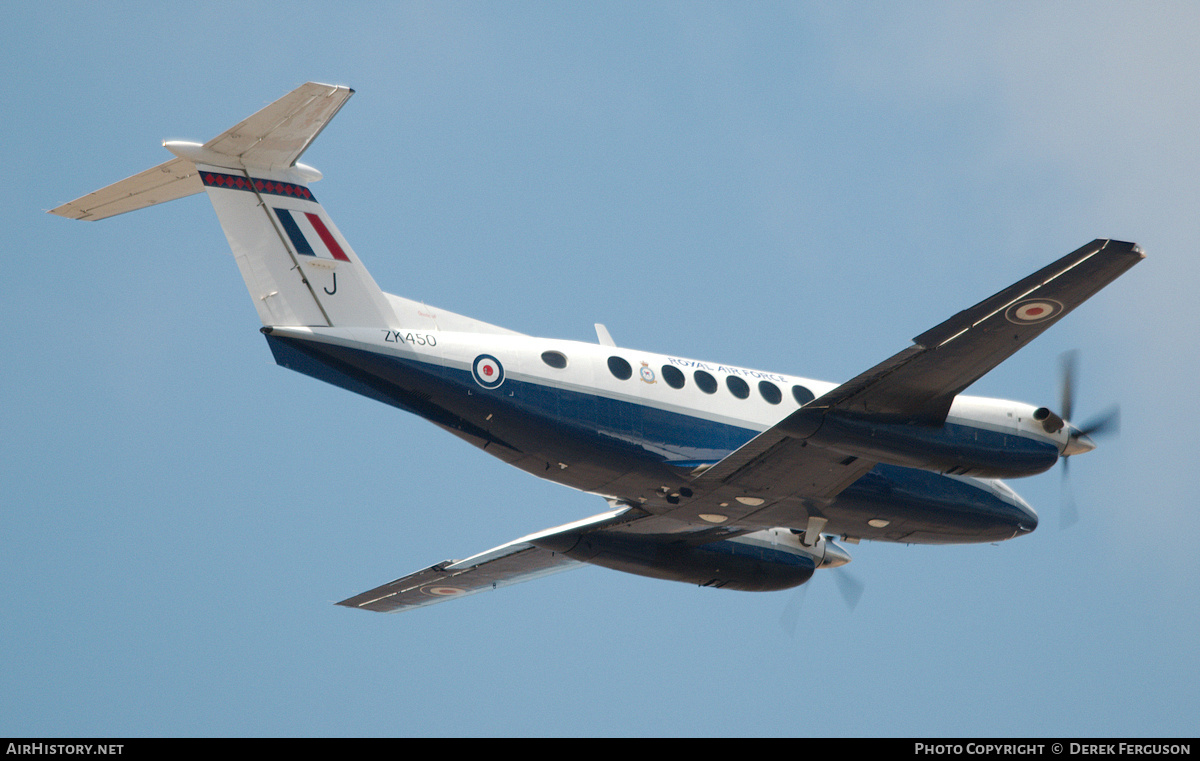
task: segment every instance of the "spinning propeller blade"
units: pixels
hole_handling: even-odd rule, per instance
[[[865,589],[865,584],[843,567],[838,567],[820,573],[824,574],[831,574],[834,578],[840,593],[850,612],[854,611]],[[794,638],[803,608],[808,586],[812,583],[811,580],[797,588],[794,594],[790,595],[779,620],[781,627],[789,637]]]
[[[1069,458],[1075,454],[1089,451],[1095,447],[1092,437],[1119,433],[1119,406],[1115,405],[1093,417],[1084,425],[1076,427],[1070,423],[1074,409],[1077,380],[1078,350],[1071,350],[1061,355],[1060,360],[1062,381],[1061,386],[1061,417],[1066,423],[1071,438],[1061,457],[1062,463],[1063,504],[1060,513],[1060,528],[1067,528],[1078,521],[1078,512],[1069,483]]]
[[[849,609],[853,611],[856,607],[865,589],[865,584],[844,568],[836,568],[834,572],[834,577],[840,592]]]

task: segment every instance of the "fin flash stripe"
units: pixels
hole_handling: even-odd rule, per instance
[[[316,256],[315,252],[301,231],[288,210],[275,208],[276,215],[290,239],[296,251],[296,253],[309,256]]]
[[[349,257],[345,253],[318,215],[306,211],[305,216],[316,231],[321,239],[332,255],[334,259],[342,261],[349,261]]]
[[[272,209],[298,254],[320,258],[332,258],[336,260],[350,262],[349,258],[328,228],[317,214],[306,212],[301,212],[280,208]],[[318,251],[310,242],[309,236],[314,232],[324,245],[324,251]],[[301,227],[306,222],[310,229],[307,234]],[[323,252],[328,251],[328,256]]]

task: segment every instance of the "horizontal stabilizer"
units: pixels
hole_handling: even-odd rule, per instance
[[[203,148],[212,154],[232,158],[235,162],[215,162],[207,158],[204,163],[215,163],[219,165],[270,170],[283,170],[291,168],[355,91],[347,87],[310,82],[297,88],[216,137],[204,143]]]
[[[301,86],[202,145],[172,141],[164,144],[177,158],[50,210],[54,214],[73,219],[94,221],[199,193],[205,189],[195,165],[199,163],[225,168],[285,172],[295,167],[298,159],[355,91],[347,87],[309,82]],[[320,172],[301,165],[292,179],[309,183],[320,178]]]
[[[348,87],[307,82],[203,144],[173,140],[162,144],[177,158],[51,210],[67,218],[94,220],[207,191],[264,326],[363,326],[395,328],[397,319],[391,305],[307,185],[321,178],[319,171],[296,162],[354,92]]]
[[[176,158],[169,161],[52,209],[49,213],[72,219],[93,221],[140,209],[202,192],[204,188],[193,162],[180,158]]]

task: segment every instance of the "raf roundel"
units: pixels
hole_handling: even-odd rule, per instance
[[[421,592],[427,595],[437,597],[448,597],[466,594],[466,590],[461,588],[448,586],[432,586],[421,588]]]
[[[1059,315],[1063,310],[1063,306],[1060,302],[1049,299],[1034,299],[1021,302],[1010,307],[1005,314],[1006,319],[1015,324],[1029,324],[1038,323]]]
[[[495,357],[488,355],[480,355],[474,360],[472,371],[475,381],[484,388],[494,389],[500,386],[504,380],[504,371],[502,365]]]

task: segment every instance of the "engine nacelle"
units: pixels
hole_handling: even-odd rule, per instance
[[[808,442],[837,452],[901,466],[933,471],[993,478],[1021,477],[1043,472],[1055,464],[1059,455],[1059,444],[1022,435],[1015,430],[1005,431],[948,422],[940,426],[882,423],[867,419],[831,413],[825,415],[819,430],[807,437]]]
[[[848,562],[850,556],[834,543],[821,536],[812,548],[802,544],[799,537],[788,529],[769,529],[697,546],[690,545],[684,533],[678,543],[663,543],[660,536],[654,541],[639,540],[634,537],[615,537],[604,533],[586,534],[578,538],[559,535],[535,542],[538,546],[564,554],[575,560],[648,577],[743,591],[772,591],[795,587],[808,581],[818,567],[830,567]]]

